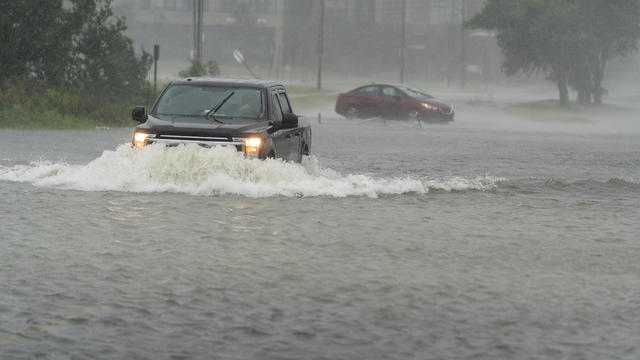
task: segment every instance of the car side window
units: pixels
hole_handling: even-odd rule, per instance
[[[282,108],[276,92],[272,92],[272,99],[273,105],[272,110],[274,117],[275,121],[282,121]]]
[[[400,97],[401,95],[395,88],[386,86],[388,87],[382,87],[382,93],[384,97],[392,98],[396,97]]]
[[[280,101],[280,103],[282,110],[283,113],[292,113],[292,111],[287,97],[285,93],[280,93],[282,92],[278,93],[278,97]]]
[[[364,95],[371,96],[379,96],[379,87],[377,86],[366,86],[368,87],[361,88],[358,92]]]

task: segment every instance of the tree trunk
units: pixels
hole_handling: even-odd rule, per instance
[[[602,105],[602,100],[605,90],[602,86],[602,82],[604,73],[605,63],[604,65],[604,61],[597,69],[593,75],[593,94],[594,102],[599,105]]]
[[[568,84],[566,76],[562,75],[559,75],[556,80],[558,89],[559,91],[559,95],[560,105],[563,107],[568,107],[569,103]]]
[[[602,87],[602,82],[603,80],[606,63],[609,57],[609,52],[606,48],[595,58],[595,62],[592,68],[591,72],[593,91],[593,99],[596,104],[601,105],[602,103],[602,99],[607,90]]]
[[[587,98],[586,91],[584,87],[580,87],[578,90],[577,102],[581,104],[583,104],[587,102]]]

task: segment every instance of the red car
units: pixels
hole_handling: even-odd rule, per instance
[[[348,92],[339,94],[335,107],[335,112],[348,118],[359,118],[380,117],[388,119],[407,119],[413,121],[454,121],[454,112],[450,104],[437,100],[432,96],[419,89],[398,85],[372,84],[359,87]]]

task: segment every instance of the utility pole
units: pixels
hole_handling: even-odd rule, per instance
[[[202,58],[202,43],[204,35],[203,32],[203,15],[204,5],[203,0],[193,0],[193,60],[198,60],[196,61],[201,62]]]
[[[401,13],[402,21],[402,31],[401,29],[402,39],[400,53],[400,83],[404,83],[406,55],[406,19],[407,13],[406,8],[407,4],[407,0],[402,0],[402,15]]]
[[[270,77],[275,73],[275,78],[280,78],[281,74],[283,59],[283,39],[284,33],[283,28],[285,20],[284,7],[284,0],[276,0],[275,3],[276,11],[275,9],[276,19],[277,17],[276,23],[274,41],[274,47],[269,76]]]
[[[461,38],[460,36],[461,48],[461,65],[460,84],[461,88],[465,88],[466,78],[465,80],[466,74],[466,43],[466,32],[464,26],[466,20],[467,6],[467,0],[461,0],[462,4],[461,5],[461,26],[460,30]]]
[[[154,53],[153,57],[154,67],[154,98],[158,97],[157,96],[157,65],[159,57],[159,45],[155,43],[154,48]]]
[[[325,10],[325,0],[320,0],[320,20],[318,34],[318,42],[317,47],[318,59],[317,82],[317,88],[318,90],[322,89],[322,68],[324,45],[324,32]]]

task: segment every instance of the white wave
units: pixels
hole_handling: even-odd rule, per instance
[[[434,180],[421,181],[410,177],[388,179],[356,174],[343,175],[329,168],[323,168],[315,157],[305,158],[302,165],[275,159],[259,160],[245,158],[233,149],[221,148],[208,149],[194,145],[167,147],[153,145],[137,150],[131,148],[127,143],[112,151],[106,151],[98,158],[85,165],[73,165],[62,162],[48,162],[42,161],[10,167],[0,166],[0,180],[18,182],[28,182],[38,186],[90,191],[117,191],[146,193],[155,192],[174,192],[198,195],[233,194],[252,197],[287,196],[330,196],[335,197],[358,196],[377,197],[384,194],[427,193],[430,188],[447,191],[458,190],[485,190],[495,185],[495,181],[488,179],[468,180],[457,178],[442,181]]]
[[[473,179],[468,179],[460,177],[453,177],[444,180],[436,179],[427,180],[423,183],[430,189],[435,190],[440,190],[449,192],[454,191],[468,191],[472,190],[479,191],[487,191],[495,188],[498,182],[506,181],[506,179],[504,178],[484,176],[485,177],[477,177]]]

